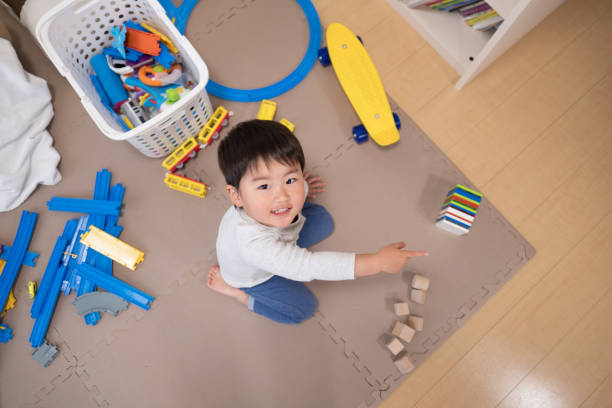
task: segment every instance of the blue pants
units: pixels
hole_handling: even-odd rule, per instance
[[[248,302],[248,309],[279,323],[290,324],[297,324],[307,319],[313,315],[317,307],[318,303],[311,291],[301,282],[290,280],[280,276],[275,276],[267,281],[253,287],[239,288],[249,295]],[[319,242],[331,234],[333,230],[333,219],[324,207],[306,202],[301,213],[307,218],[298,238],[297,245],[303,248],[307,248]]]

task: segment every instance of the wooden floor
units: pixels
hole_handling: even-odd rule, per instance
[[[612,0],[569,0],[460,92],[453,87],[459,75],[383,0],[314,0],[324,26],[338,20],[362,35],[390,95],[537,249],[537,255],[478,312],[402,384],[381,407],[612,407],[612,4]]]

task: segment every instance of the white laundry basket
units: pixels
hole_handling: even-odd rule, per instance
[[[36,35],[39,42],[60,73],[67,79],[79,96],[84,107],[104,135],[111,139],[127,141],[145,155],[151,157],[165,157],[190,137],[195,137],[204,126],[213,113],[212,106],[205,88],[208,81],[208,69],[197,52],[186,38],[178,32],[157,0],[67,0],[60,3],[41,17],[36,27]],[[128,20],[138,23],[143,22],[150,24],[169,37],[180,51],[184,70],[197,85],[184,96],[170,108],[131,130],[126,131],[103,105],[90,79],[90,74],[94,73],[90,63],[91,57],[102,52],[103,48],[111,46],[113,38],[110,34],[111,28]]]

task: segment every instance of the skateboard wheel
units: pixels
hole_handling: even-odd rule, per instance
[[[358,125],[353,127],[353,137],[356,142],[356,143],[361,144],[367,141],[368,139],[368,135],[367,131],[363,125]]]
[[[393,111],[393,116],[396,128],[399,130],[401,129],[401,121],[398,115],[394,112]]]
[[[331,64],[331,60],[329,56],[328,48],[324,47],[319,49],[318,54],[318,59],[322,66],[326,67],[330,65]]]

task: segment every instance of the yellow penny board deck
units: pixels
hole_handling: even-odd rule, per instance
[[[328,26],[326,33],[327,47],[332,64],[340,83],[348,98],[370,136],[375,142],[382,146],[393,144],[399,140],[399,132],[396,127],[385,91],[376,69],[369,55],[355,34],[345,26],[339,23],[333,23]]]

